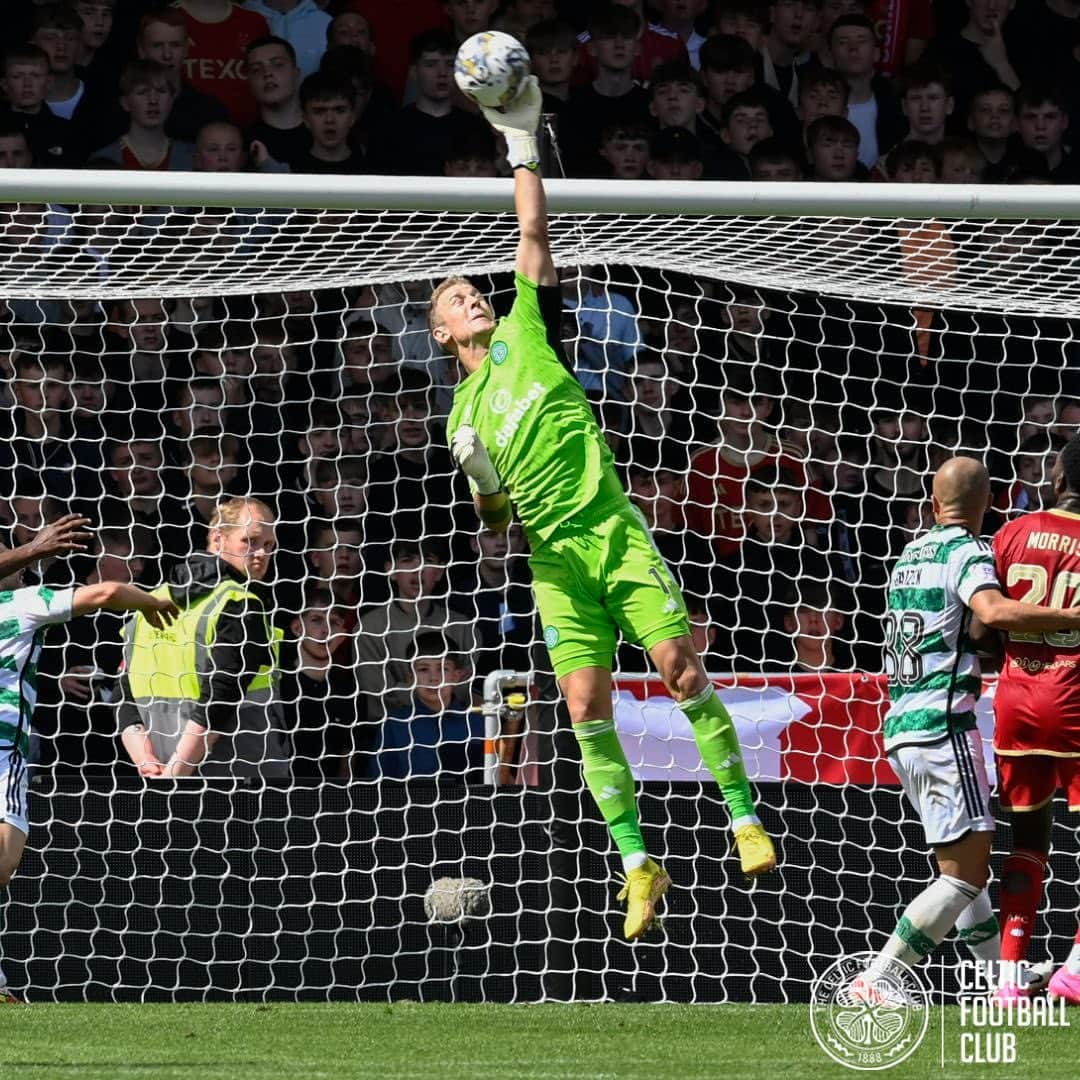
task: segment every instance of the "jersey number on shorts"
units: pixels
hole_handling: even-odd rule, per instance
[[[1058,573],[1051,584],[1047,569],[1039,564],[1010,564],[1007,573],[1007,585],[1010,587],[1020,582],[1028,582],[1028,591],[1022,596],[1018,597],[1019,601],[1041,606],[1049,591],[1050,595],[1049,606],[1060,608],[1075,606],[1080,598],[1080,573],[1065,571]],[[1009,636],[1012,641],[1047,645],[1062,648],[1074,648],[1080,645],[1080,630],[1044,633],[1031,633],[1011,632]]]
[[[901,686],[912,685],[923,676],[923,659],[918,649],[926,632],[922,615],[907,611],[898,617],[895,612],[889,612],[884,619],[885,649],[885,666],[888,679]]]

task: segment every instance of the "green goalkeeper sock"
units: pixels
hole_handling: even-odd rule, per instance
[[[627,871],[643,864],[647,856],[635,805],[635,783],[616,732],[613,718],[574,723],[573,730],[581,748],[584,778],[609,829]]]
[[[741,750],[731,717],[710,683],[697,695],[680,703],[680,707],[690,721],[695,739],[704,763],[716,780],[727,803],[734,827],[757,822],[753,798],[742,761]]]

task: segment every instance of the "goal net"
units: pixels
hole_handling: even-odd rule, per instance
[[[995,483],[987,530],[1047,501],[1052,454],[1080,422],[1080,280],[1075,207],[1057,188],[988,189],[981,197],[940,187],[549,183],[552,244],[564,291],[564,343],[632,493],[688,599],[697,643],[735,720],[783,869],[748,887],[732,855],[727,813],[699,759],[687,723],[634,645],[620,644],[614,707],[618,729],[638,780],[646,843],[674,878],[662,932],[631,947],[621,939],[614,852],[582,780],[530,593],[525,540],[483,535],[446,451],[443,426],[458,374],[427,333],[431,284],[452,272],[471,276],[504,314],[512,299],[516,230],[506,182],[4,172],[0,177],[0,330],[6,436],[0,447],[0,504],[12,544],[66,511],[84,510],[98,529],[93,552],[39,567],[28,579],[54,588],[103,579],[158,585],[206,550],[210,513],[231,495],[265,500],[277,521],[278,552],[262,592],[283,642],[271,696],[238,706],[238,725],[191,780],[141,780],[120,737],[121,618],[107,612],[50,630],[38,666],[27,855],[7,894],[0,958],[10,983],[34,1000],[296,999],[806,1001],[815,975],[840,956],[881,946],[903,908],[933,875],[921,832],[881,752],[884,583],[901,545],[928,525],[927,479],[943,458],[962,451],[985,459]],[[1080,872],[1063,808],[1035,948],[1060,958],[1073,932]],[[991,679],[980,707],[980,731],[989,738]]]

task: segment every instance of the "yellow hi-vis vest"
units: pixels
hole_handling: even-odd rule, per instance
[[[141,614],[136,614],[125,626],[124,660],[130,692],[157,755],[164,761],[172,753],[189,719],[193,718],[201,698],[200,678],[211,674],[210,654],[222,610],[229,602],[257,599],[246,587],[231,580],[223,580],[203,597],[182,610],[174,623],[161,629],[154,628]],[[265,665],[254,674],[239,706],[268,706],[273,698],[283,632],[271,625],[264,614],[273,660],[272,665]],[[166,599],[171,593],[167,584],[153,591],[152,595]],[[236,672],[236,677],[242,681],[249,673]]]

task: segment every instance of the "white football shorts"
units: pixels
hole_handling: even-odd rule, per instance
[[[16,749],[0,752],[0,822],[4,822],[13,826],[25,834],[29,833],[27,813],[28,772],[26,761]]]
[[[955,843],[972,831],[995,831],[996,825],[989,805],[989,785],[979,732],[975,729],[965,732],[955,732],[940,742],[929,746],[913,745],[899,748],[887,756],[901,783],[904,791],[922,821],[928,843],[935,847]]]

